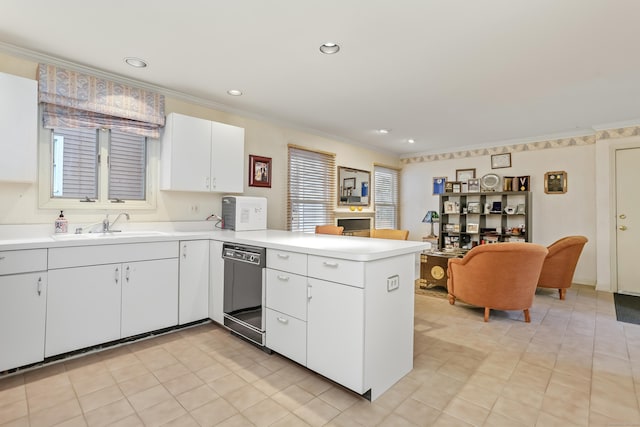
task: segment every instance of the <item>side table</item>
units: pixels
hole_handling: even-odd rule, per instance
[[[419,287],[425,289],[435,286],[447,287],[447,282],[448,276],[447,272],[448,266],[448,260],[451,258],[462,258],[465,254],[462,252],[430,252],[426,251],[421,254],[420,282]]]

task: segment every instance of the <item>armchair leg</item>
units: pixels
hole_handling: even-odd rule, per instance
[[[559,290],[559,294],[560,300],[565,300],[566,290],[567,289],[561,288],[557,290]]]
[[[489,307],[485,307],[484,314],[484,322],[488,322],[489,319],[490,309]]]
[[[448,294],[448,300],[451,305],[454,305],[456,298],[454,295],[450,294]]]
[[[525,322],[530,323],[530,316],[529,309],[525,309],[523,310],[524,312]]]

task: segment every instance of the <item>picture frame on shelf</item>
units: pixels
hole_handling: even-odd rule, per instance
[[[479,193],[481,188],[480,183],[480,179],[478,178],[472,178],[467,181],[468,187],[468,192],[471,193]]]
[[[451,201],[445,201],[443,204],[444,213],[458,213],[457,205],[455,202]]]
[[[462,187],[461,182],[455,181],[456,182],[452,182],[452,192],[455,193],[459,193],[462,191]]]
[[[563,194],[567,192],[567,172],[563,171],[554,171],[545,173],[544,182],[544,190],[546,194]]]
[[[479,224],[475,223],[468,223],[466,226],[466,232],[469,233],[474,233],[474,234],[479,232]]]
[[[476,177],[476,170],[475,168],[471,168],[469,169],[457,169],[456,172],[456,181],[461,182],[468,182],[469,179],[472,179]]]
[[[445,184],[448,178],[444,177],[433,177],[433,195],[439,195],[444,193],[445,191]]]
[[[505,168],[509,168],[512,166],[511,157],[511,153],[502,153],[496,154],[491,155],[491,168],[494,169]]]
[[[254,155],[249,155],[249,186],[271,188],[272,166],[272,158]]]
[[[468,202],[467,205],[467,213],[470,214],[480,214],[481,212],[481,206],[480,202]]]

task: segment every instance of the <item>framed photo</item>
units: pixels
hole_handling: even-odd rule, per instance
[[[249,186],[271,188],[272,166],[272,158],[264,157],[253,155],[249,155]]]
[[[445,201],[444,204],[443,209],[444,207],[444,213],[458,213],[458,209],[455,202],[451,201]]]
[[[469,233],[478,233],[479,231],[479,224],[475,223],[468,223],[466,226],[466,232]]]
[[[461,190],[462,186],[461,187],[461,182],[455,181],[457,182],[452,182],[452,192],[455,193],[459,193],[463,190]]]
[[[567,189],[567,172],[563,171],[554,171],[545,173],[544,182],[544,189],[545,193],[550,194],[561,194],[566,193]]]
[[[491,155],[491,169],[505,168],[509,168],[512,166],[511,161],[511,153],[504,153],[498,154]]]
[[[480,214],[481,212],[481,207],[480,202],[468,202],[467,205],[467,213],[472,214]]]
[[[478,178],[472,178],[467,181],[468,187],[468,192],[471,193],[479,193],[480,191],[480,179]]]
[[[433,195],[437,195],[442,194],[445,192],[445,183],[447,179],[446,177],[434,177],[433,180]]]
[[[476,170],[475,168],[471,169],[457,169],[456,172],[456,181],[464,182],[468,182],[469,179],[475,178]]]

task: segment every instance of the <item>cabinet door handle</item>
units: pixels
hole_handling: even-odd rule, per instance
[[[211,178],[207,177],[205,179],[205,188],[209,189],[210,187],[210,179]]]
[[[312,299],[311,290],[312,286],[310,285],[308,285],[307,288],[307,296],[308,300],[311,300]]]
[[[187,254],[187,246],[185,243],[183,246],[183,258],[185,258],[186,260]]]
[[[115,283],[118,284],[119,280],[119,269],[120,268],[116,267],[115,272]]]
[[[129,282],[130,276],[130,266],[127,265],[125,275],[126,281]]]
[[[42,279],[43,278],[39,277],[37,283],[37,293],[40,297],[42,290]]]
[[[277,317],[277,319],[280,323],[284,324],[288,324],[288,319],[281,317]]]
[[[215,189],[216,187],[216,179],[214,176],[211,180],[211,187]]]
[[[338,267],[339,264],[336,262],[324,261],[323,264],[324,265],[328,267],[332,267],[333,268]]]
[[[288,276],[282,275],[278,275],[277,278],[282,281],[289,281],[290,277]]]
[[[288,254],[284,254],[278,253],[277,256],[278,258],[285,259],[289,259],[290,255]]]

